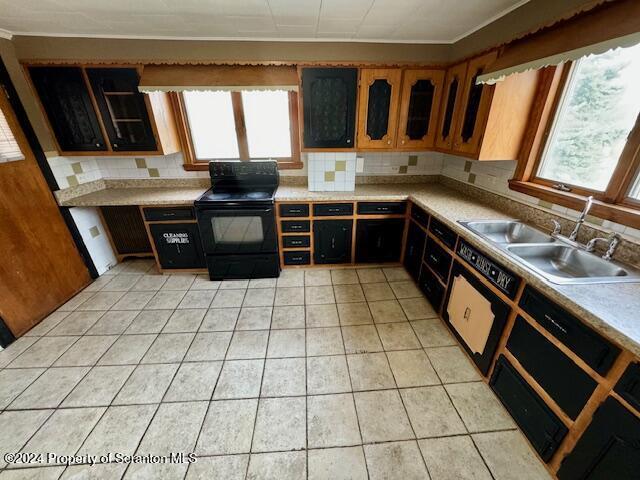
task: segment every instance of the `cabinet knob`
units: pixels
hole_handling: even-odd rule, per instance
[[[101,143],[96,143],[95,146],[97,147],[101,147]]]
[[[351,139],[347,139],[346,142],[346,143],[350,144],[348,143],[351,143]]]
[[[387,143],[388,144],[390,145],[392,143],[391,140],[388,140]]]
[[[118,144],[114,143],[111,145],[115,148],[118,148]]]

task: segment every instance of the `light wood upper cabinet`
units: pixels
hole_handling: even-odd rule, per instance
[[[444,85],[444,90],[435,143],[436,147],[440,149],[451,150],[453,145],[453,138],[455,134],[457,120],[459,116],[462,101],[463,87],[465,80],[467,68],[467,62],[452,66],[447,70]]]
[[[396,136],[398,121],[398,104],[400,96],[400,90],[402,73],[401,69],[360,69],[359,95],[357,144],[359,148],[393,148],[396,144]]]

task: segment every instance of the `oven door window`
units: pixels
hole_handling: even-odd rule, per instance
[[[216,244],[220,246],[227,245],[235,245],[237,246],[249,244],[262,244],[264,240],[264,235],[263,218],[259,216],[238,216],[236,217],[215,217],[211,218],[211,224]]]

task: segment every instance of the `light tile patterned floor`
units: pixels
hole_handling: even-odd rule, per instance
[[[0,354],[0,452],[56,452],[62,454],[142,454],[197,453],[198,461],[192,464],[116,464],[33,467],[0,463],[0,479],[37,478],[90,478],[237,479],[337,479],[341,478],[522,479],[549,478],[493,392],[484,384],[461,349],[402,268],[285,270],[279,279],[213,282],[203,275],[157,275],[149,261],[137,260],[118,265]]]

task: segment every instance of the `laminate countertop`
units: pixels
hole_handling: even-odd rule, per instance
[[[366,201],[410,200],[440,220],[470,243],[523,278],[530,284],[596,330],[636,355],[640,355],[640,283],[617,283],[582,285],[562,285],[552,284],[520,264],[494,245],[471,232],[457,222],[468,220],[500,219],[511,218],[497,207],[491,206],[479,200],[437,183],[419,184],[373,184],[357,185],[354,192],[311,192],[304,186],[280,186],[276,193],[276,201]],[[154,205],[190,205],[207,188],[201,187],[155,187],[151,188],[137,187],[102,189],[60,202],[65,206]],[[511,202],[505,198],[503,202]]]

